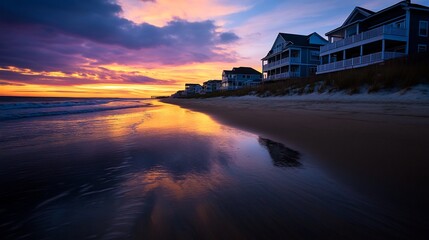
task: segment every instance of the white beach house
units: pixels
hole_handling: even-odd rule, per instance
[[[279,33],[267,55],[262,59],[263,81],[278,80],[299,77],[306,77],[310,75],[314,75],[316,72],[317,66],[320,62],[319,57],[320,51],[320,47],[328,43],[328,41],[316,33],[314,33],[307,35],[303,35],[284,33]]]
[[[389,59],[407,56],[411,56],[428,51],[429,39],[428,35],[429,11],[429,7],[412,3],[409,1],[402,1],[398,3],[376,12],[360,7],[356,7],[340,27],[326,33],[330,43],[325,45],[320,48],[321,65],[317,66],[317,73],[320,74],[365,66],[382,62]]]
[[[262,76],[262,74],[258,71],[252,68],[248,67],[237,67],[239,68],[234,68],[231,70],[224,70],[222,73],[222,84],[221,89],[224,90],[233,90],[245,87],[248,87],[257,85],[261,82]]]

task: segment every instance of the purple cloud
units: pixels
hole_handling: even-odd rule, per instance
[[[89,66],[94,67],[105,64],[152,64],[157,63],[175,65],[180,65],[195,62],[222,61],[234,61],[235,57],[225,58],[221,53],[223,49],[218,44],[229,44],[240,38],[232,32],[219,32],[217,27],[213,21],[190,22],[183,19],[174,19],[161,28],[147,23],[137,24],[119,16],[122,10],[116,2],[108,0],[94,0],[83,3],[76,0],[41,0],[37,1],[29,0],[2,0],[0,4],[0,31],[4,34],[0,34],[0,67],[13,66],[30,69],[34,71],[60,71],[66,73],[78,72],[86,73],[85,67]],[[33,76],[21,76],[22,81],[43,81],[55,83],[48,76],[37,79]],[[159,81],[148,77],[137,80],[143,83],[153,83]],[[0,79],[9,80],[6,71],[0,71]],[[64,81],[82,82],[82,79],[59,79],[60,83]],[[127,82],[124,76],[120,76],[120,80]],[[137,81],[135,77],[129,81]],[[17,79],[16,73],[12,76]]]
[[[83,3],[75,0],[41,0],[37,1],[29,0],[23,0],[19,1],[11,0],[3,0],[0,4],[0,20],[3,24],[18,26],[44,26],[52,34],[61,34],[74,36],[100,43],[109,44],[114,44],[133,49],[137,49],[154,47],[162,45],[171,46],[175,46],[179,44],[201,45],[212,44],[214,40],[222,34],[215,31],[216,27],[213,21],[191,22],[179,19],[175,19],[163,27],[159,27],[146,23],[140,24],[136,24],[124,18],[118,17],[122,10],[120,6],[114,2],[106,0],[94,0]],[[238,37],[233,33],[228,33],[237,39]]]
[[[229,32],[224,32],[226,33],[222,33],[219,35],[220,43],[230,43],[238,40],[239,38],[235,33]]]

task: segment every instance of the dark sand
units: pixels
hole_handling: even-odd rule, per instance
[[[208,114],[219,122],[246,130],[258,134],[262,137],[281,142],[288,146],[314,158],[317,163],[324,167],[329,174],[338,180],[346,184],[354,190],[381,201],[387,207],[422,227],[429,226],[428,216],[429,188],[429,102],[408,103],[332,102],[324,102],[288,100],[284,98],[261,98],[246,97],[240,98],[192,99],[166,99],[162,101]]]

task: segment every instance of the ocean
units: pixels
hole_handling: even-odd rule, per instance
[[[391,213],[387,207],[370,196],[362,195],[333,177],[316,161],[315,157],[253,133],[220,124],[207,115],[150,99],[84,99],[62,98],[0,98],[0,233],[3,239],[322,239],[407,238],[409,223]]]

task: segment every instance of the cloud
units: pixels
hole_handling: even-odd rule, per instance
[[[239,38],[235,33],[229,32],[224,32],[226,33],[221,33],[219,37],[220,38],[220,42],[223,43],[227,43],[234,42],[238,40],[239,40]]]
[[[52,34],[59,34],[70,35],[79,37],[96,42],[106,44],[116,44],[131,49],[136,49],[156,47],[161,45],[172,46],[185,43],[191,44],[211,44],[221,33],[217,32],[216,27],[213,21],[190,22],[180,19],[175,19],[168,22],[164,27],[157,27],[148,23],[136,24],[124,18],[118,17],[122,10],[121,6],[113,2],[105,0],[95,0],[89,1],[83,4],[79,1],[71,0],[65,0],[61,1],[53,0],[42,0],[38,1],[28,0],[17,1],[13,0],[5,0],[0,3],[0,19],[2,23],[18,26],[36,26],[41,25],[47,27]]]
[[[122,9],[120,5],[113,1],[107,0],[94,0],[83,3],[75,0],[41,0],[37,1],[27,0],[2,0],[0,6],[0,67],[12,66],[23,69],[30,69],[34,72],[61,72],[68,76],[55,77],[41,74],[38,78],[34,75],[16,76],[24,73],[14,72],[9,74],[5,71],[0,71],[0,80],[10,80],[8,77],[22,81],[43,82],[51,84],[66,84],[87,83],[91,78],[85,80],[71,75],[76,74],[88,75],[95,74],[103,81],[112,81],[114,76],[116,82],[137,82],[145,84],[166,83],[146,76],[113,72],[105,73],[96,68],[99,66],[119,63],[123,65],[130,64],[134,65],[139,64],[146,66],[164,64],[177,66],[186,64],[216,61],[234,61],[237,54],[233,52],[229,57],[222,57],[226,50],[224,44],[232,44],[240,38],[234,32],[222,32],[213,20],[196,21],[192,22],[184,19],[173,18],[163,26],[159,27],[148,23],[138,24],[121,17]]]
[[[6,86],[24,86],[24,84],[18,83],[9,82],[5,81],[0,81],[0,87],[1,85]]]
[[[37,72],[30,69],[26,69],[13,67],[7,67],[5,68],[0,68],[0,76],[4,79],[8,79],[8,81],[0,81],[0,85],[7,85],[22,86],[21,83],[41,85],[62,86],[71,86],[87,84],[144,84],[161,85],[176,84],[175,80],[164,80],[148,77],[137,71],[133,72],[118,71],[114,71],[99,67],[86,69],[79,69],[78,72],[64,72],[66,71],[50,72],[43,71],[41,72]]]

